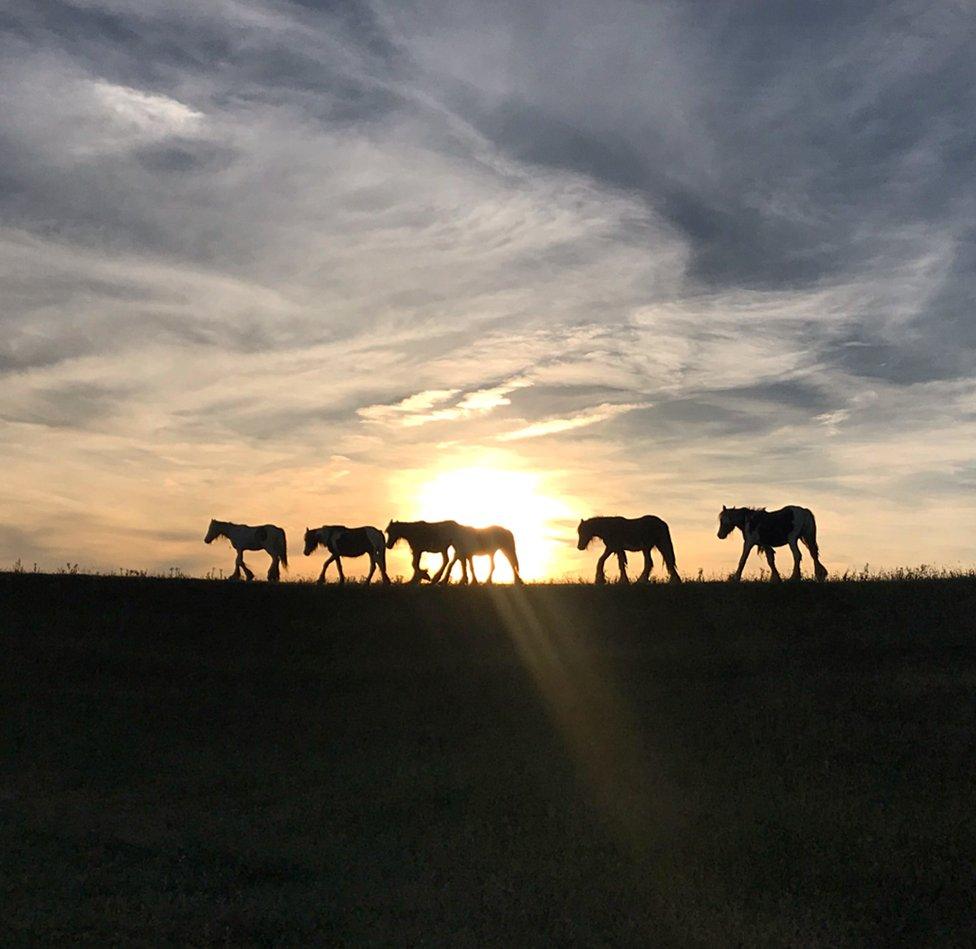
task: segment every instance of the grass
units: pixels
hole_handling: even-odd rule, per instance
[[[189,580],[1,573],[0,938],[5,942],[498,944],[865,945],[972,944],[975,940],[976,578],[938,577],[792,585],[694,583],[633,588],[550,585],[489,589],[233,584]]]

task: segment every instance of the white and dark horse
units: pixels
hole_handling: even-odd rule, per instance
[[[669,528],[666,522],[654,515],[647,515],[639,518],[626,518],[618,516],[602,516],[581,520],[578,526],[578,550],[584,551],[595,537],[605,542],[605,549],[598,560],[596,568],[595,582],[601,584],[606,582],[604,568],[607,559],[614,553],[617,557],[621,583],[628,583],[626,551],[643,552],[644,566],[638,582],[648,582],[653,564],[650,550],[657,548],[663,558],[671,582],[679,583],[674,550]]]
[[[306,529],[304,537],[304,556],[310,556],[320,545],[326,548],[330,555],[323,566],[317,582],[324,583],[327,568],[331,563],[335,562],[339,575],[339,582],[344,584],[345,578],[341,561],[342,557],[359,557],[367,554],[370,558],[370,567],[365,583],[369,584],[378,565],[383,583],[389,584],[390,580],[386,568],[386,550],[384,534],[377,528],[370,526],[351,528],[340,525],[329,525],[314,529]]]
[[[254,575],[244,562],[243,555],[245,551],[264,550],[273,558],[267,576],[268,581],[278,581],[280,577],[279,564],[287,569],[288,565],[286,536],[284,530],[274,525],[249,526],[220,521],[212,519],[203,542],[210,544],[218,537],[222,536],[228,539],[237,553],[234,572],[229,579],[238,580],[243,570],[248,582],[252,580]]]
[[[769,513],[763,508],[723,508],[719,518],[718,539],[724,539],[737,527],[743,535],[743,549],[738,566],[731,578],[736,581],[740,579],[751,550],[755,547],[765,555],[771,572],[770,580],[777,583],[781,578],[775,566],[774,548],[789,545],[794,559],[794,569],[790,579],[797,581],[801,579],[799,541],[803,542],[813,558],[816,580],[821,581],[827,578],[828,572],[819,558],[816,522],[813,514],[809,509],[791,505]]]

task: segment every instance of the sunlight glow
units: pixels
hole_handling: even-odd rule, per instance
[[[551,577],[560,549],[568,543],[558,530],[557,522],[571,518],[573,514],[566,503],[543,492],[541,475],[530,472],[490,467],[474,466],[438,472],[420,480],[416,488],[417,517],[427,520],[453,519],[470,526],[481,527],[497,524],[509,528],[514,533],[522,578],[529,580]],[[503,555],[496,556],[495,580],[508,582],[513,578]],[[475,562],[479,578],[487,573],[487,558],[477,558]]]

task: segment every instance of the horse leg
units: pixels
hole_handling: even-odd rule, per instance
[[[479,585],[479,581],[476,575],[475,565],[474,560],[472,555],[471,557],[467,558],[467,562],[470,569],[471,579],[472,585]]]
[[[490,553],[490,569],[487,577],[486,582],[490,584],[493,583],[493,575],[495,568],[495,552]]]
[[[646,549],[642,551],[644,560],[644,564],[642,572],[638,579],[638,582],[649,582],[650,575],[653,565],[651,553],[650,549]]]
[[[770,581],[775,583],[782,581],[775,564],[775,555],[772,547],[767,547],[765,550],[765,555],[771,572]]]
[[[449,584],[451,575],[455,565],[459,562],[459,557],[456,550],[450,560],[445,553],[445,562],[432,580],[432,582],[438,582],[442,584]],[[462,567],[462,574],[464,574],[464,564],[462,559],[461,563]]]
[[[435,584],[439,582],[448,564],[450,558],[446,550],[440,552],[442,557],[442,561],[439,569],[435,572],[434,576],[430,578],[431,582]]]
[[[421,569],[420,564],[422,552],[418,551],[413,551],[412,556],[412,562],[413,574],[410,581],[411,584],[419,583],[421,579]]]
[[[345,584],[345,578],[341,562],[341,557],[335,554],[335,561],[339,576],[339,584]]]
[[[270,581],[277,582],[280,578],[279,556],[272,554],[272,561],[266,578]]]
[[[235,564],[235,570],[228,579],[233,580],[238,580],[240,579],[243,563],[243,550],[238,550],[236,555]]]
[[[626,584],[630,583],[626,570],[627,561],[625,552],[621,550],[616,552],[619,569],[619,583]]]
[[[802,556],[796,538],[789,540],[789,544],[794,560],[794,568],[791,577],[791,581],[801,581],[801,564]]]
[[[595,581],[596,584],[603,584],[606,582],[605,571],[605,564],[611,553],[610,549],[606,547],[597,562],[596,568]]]
[[[369,584],[375,572],[377,564],[376,561],[376,556],[373,552],[370,555],[370,568],[367,576],[365,580],[365,584]]]
[[[746,564],[748,557],[752,550],[753,544],[745,542],[738,566],[731,579],[736,582],[741,580],[742,573]]]
[[[330,564],[336,559],[334,555],[331,555],[324,563],[322,569],[316,583],[322,584],[325,582],[325,578],[327,569]]]

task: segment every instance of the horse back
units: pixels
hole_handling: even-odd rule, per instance
[[[273,524],[266,524],[257,526],[239,525],[246,530],[250,530],[251,534],[249,538],[245,535],[242,536],[242,548],[249,550],[264,550],[276,540],[283,540],[285,535],[283,529]]]
[[[465,555],[484,555],[491,554],[498,550],[514,550],[514,535],[509,529],[496,525],[483,528],[476,528],[459,525],[455,535],[456,540],[455,547],[460,549]]]
[[[383,546],[382,534],[374,528],[369,527],[344,528],[331,539],[330,547],[341,556],[356,557],[376,551],[378,545]]]
[[[403,531],[403,536],[414,550],[433,552],[444,551],[454,543],[454,538],[460,527],[455,521],[429,522],[421,521],[409,525],[410,531]]]
[[[758,541],[758,545],[763,548],[770,548],[783,546],[787,544],[795,529],[799,527],[804,516],[808,513],[805,509],[794,506],[788,506],[771,512],[761,511],[756,514],[750,526],[751,531]]]
[[[661,539],[669,533],[667,523],[659,517],[649,514],[638,518],[612,517],[601,518],[601,538],[609,549],[614,550],[622,549],[635,551],[647,549],[656,546]]]

